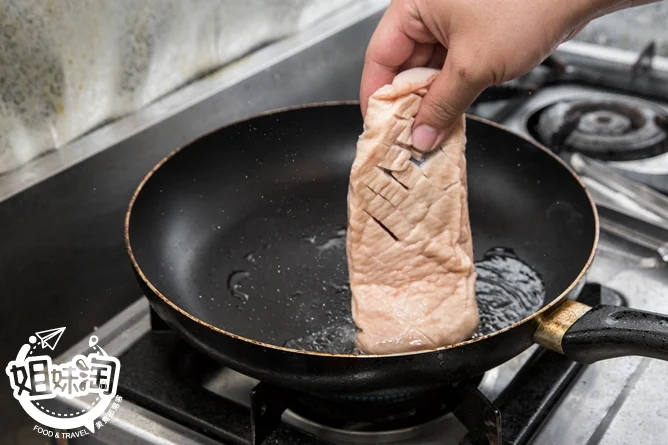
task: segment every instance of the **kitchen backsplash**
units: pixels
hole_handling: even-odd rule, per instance
[[[0,154],[0,174],[11,170],[54,148],[58,148],[96,127],[140,108],[211,70],[224,66],[262,44],[287,36],[358,0],[86,0],[51,0],[36,2],[0,0]],[[653,38],[661,55],[668,55],[667,33],[668,3],[662,2],[601,18],[589,25],[576,39],[584,41],[640,51]]]
[[[656,54],[668,58],[668,1],[661,2],[616,12],[600,18],[592,22],[576,36],[576,40],[634,51],[641,51],[653,40],[656,44]]]
[[[288,36],[356,0],[270,0],[54,0],[38,1],[0,0],[0,174],[13,169],[54,148],[59,147],[100,125],[138,109],[209,71],[227,64],[260,45]]]

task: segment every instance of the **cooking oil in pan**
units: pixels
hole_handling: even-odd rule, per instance
[[[255,321],[261,321],[263,317],[273,317],[262,305],[265,298],[280,298],[284,306],[293,317],[293,333],[298,334],[286,341],[275,337],[264,341],[276,341],[288,348],[331,353],[353,353],[357,329],[351,316],[351,291],[347,280],[346,241],[346,227],[339,224],[315,235],[305,233],[296,245],[290,245],[290,252],[286,254],[286,250],[274,250],[268,243],[244,254],[242,264],[228,276],[227,283],[228,297],[235,301],[236,308],[253,316]],[[480,316],[480,326],[474,337],[482,336],[502,329],[534,313],[543,305],[545,297],[545,287],[538,273],[509,248],[493,248],[486,252],[482,259],[476,262],[476,293]],[[305,258],[311,260],[296,264],[282,257],[291,253],[301,259]],[[269,296],[274,289],[276,297]],[[275,283],[275,289],[268,286]]]
[[[345,226],[336,226],[334,235],[330,237],[321,244],[316,244],[316,236],[310,236],[301,238],[308,243],[316,245],[317,249],[321,252],[335,249],[340,248],[345,248],[345,244],[346,236],[347,231]]]
[[[358,352],[355,348],[355,338],[357,330],[352,318],[348,315],[344,315],[336,320],[336,322],[309,335],[289,340],[283,345],[288,348],[301,350],[332,353],[351,353]]]
[[[474,337],[490,334],[523,319],[536,312],[543,304],[545,297],[545,288],[540,276],[534,269],[517,257],[511,249],[501,248],[495,248],[487,252],[482,260],[475,263],[477,276],[476,283],[476,295],[480,316],[480,327]]]
[[[250,276],[249,272],[242,270],[234,271],[229,275],[227,282],[227,286],[232,296],[244,302],[249,300],[249,295],[241,290],[241,285],[242,281],[246,279]]]
[[[498,331],[536,312],[543,304],[545,296],[545,288],[540,276],[535,270],[519,258],[510,248],[494,248],[487,252],[482,259],[475,264],[477,274],[476,287],[476,294],[480,315],[480,326],[473,338]],[[355,347],[356,326],[349,314],[332,314],[332,323],[306,336],[288,340],[283,346],[294,349],[332,353],[358,353]],[[348,283],[339,284],[330,283],[331,289],[349,301],[351,295]]]

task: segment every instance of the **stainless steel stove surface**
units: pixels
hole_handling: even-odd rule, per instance
[[[421,412],[418,404],[389,401],[378,406],[367,400],[334,404],[313,401],[312,397],[278,389],[208,361],[190,349],[152,317],[147,301],[142,297],[95,332],[106,352],[122,359],[120,393],[124,398],[112,421],[96,433],[89,443],[132,444],[250,444],[267,436],[264,444],[351,444],[378,443],[435,445],[480,443],[481,433],[497,433],[494,421],[500,415],[503,444],[597,445],[668,444],[668,363],[640,357],[625,357],[583,366],[537,347],[486,373],[480,381],[445,389],[421,401],[434,409],[413,422],[386,422],[382,429],[368,420],[381,415],[380,406],[401,406],[392,416]],[[668,107],[661,99],[644,99],[639,107],[629,83],[618,90],[609,85],[613,76],[603,76],[607,86],[596,87],[586,82],[549,82],[518,98],[505,91],[509,97],[496,105],[482,104],[473,108],[480,114],[563,152],[580,150],[626,176],[668,193],[668,148],[662,114]],[[604,232],[582,298],[600,296],[600,283],[604,300],[615,304],[618,293],[630,307],[658,312],[668,312],[668,268],[651,250]],[[593,65],[610,64],[620,70],[645,68],[624,53],[571,44],[564,49],[567,59],[591,60]],[[87,349],[87,337],[57,360],[62,362]],[[69,409],[78,409],[86,400],[67,400]],[[648,89],[651,82],[642,76],[636,89]],[[339,410],[323,413],[321,403]],[[272,422],[272,413],[279,412],[280,422]],[[619,141],[630,143],[628,149],[620,149]],[[663,58],[653,65],[665,69]],[[255,415],[252,429],[251,412]]]

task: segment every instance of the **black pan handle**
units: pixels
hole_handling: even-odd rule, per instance
[[[593,307],[571,300],[566,300],[563,304],[543,319],[534,335],[534,341],[544,347],[563,354],[574,361],[588,364],[607,359],[626,356],[644,356],[668,361],[668,315],[615,306],[601,305]]]

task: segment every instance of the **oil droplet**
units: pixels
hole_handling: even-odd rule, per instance
[[[303,240],[310,244],[315,244],[316,241],[316,237],[314,236],[303,236],[302,239]]]
[[[355,339],[357,330],[351,316],[341,320],[302,337],[291,339],[285,342],[283,346],[289,348],[300,350],[333,353],[350,353],[354,350],[355,344]],[[314,321],[314,317],[310,317],[307,321]]]
[[[335,235],[326,240],[325,242],[317,246],[318,250],[322,252],[334,249],[338,249],[345,248],[346,229],[339,226],[335,229]]]
[[[241,270],[235,271],[230,274],[227,281],[228,290],[229,290],[232,296],[238,299],[243,302],[247,302],[249,298],[248,294],[240,290],[242,281],[246,279],[250,276],[249,272]]]
[[[342,294],[340,293],[349,294],[350,292],[350,287],[348,283],[342,284],[341,285],[330,281],[329,286],[338,294]]]

